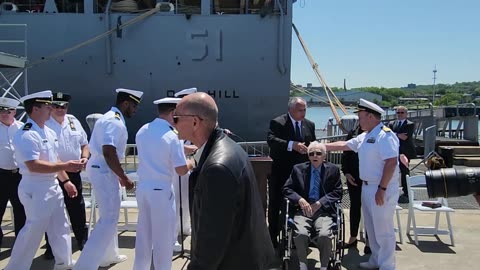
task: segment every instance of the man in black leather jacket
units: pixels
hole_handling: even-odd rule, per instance
[[[199,148],[197,154],[197,166],[192,172],[189,181],[195,182],[192,206],[192,242],[191,261],[187,270],[225,269],[230,270],[262,270],[268,268],[275,256],[267,229],[262,206],[253,170],[247,155],[244,150],[217,128],[218,109],[214,101],[208,94],[199,92],[183,98],[177,106],[174,116],[174,121],[179,134],[179,138],[190,141]]]

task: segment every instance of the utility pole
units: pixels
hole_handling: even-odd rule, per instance
[[[434,104],[435,98],[435,92],[436,88],[435,90],[436,84],[436,72],[437,74],[436,64],[433,71],[434,76],[433,79],[433,89],[432,104]]]

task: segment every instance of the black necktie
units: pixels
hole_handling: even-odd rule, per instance
[[[300,132],[299,122],[297,120],[295,123],[295,136],[297,140],[298,141],[302,141],[301,133]]]

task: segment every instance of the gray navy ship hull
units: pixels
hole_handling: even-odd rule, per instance
[[[156,14],[121,31],[121,38],[114,33],[108,38],[99,40],[53,60],[44,62],[28,69],[28,89],[30,93],[48,89],[69,93],[73,96],[69,112],[84,120],[89,113],[104,113],[113,105],[115,97],[114,90],[120,87],[145,91],[144,97],[135,117],[127,121],[131,142],[137,130],[156,116],[153,100],[164,97],[184,88],[195,87],[212,95],[217,102],[220,110],[219,119],[220,126],[228,128],[246,140],[265,140],[270,119],[286,111],[290,85],[291,39],[291,0],[283,18],[277,14],[262,18],[256,14],[238,15],[193,15],[189,18],[183,14]],[[62,13],[54,14],[0,13],[0,24],[27,24],[28,59],[31,63],[80,43],[106,31],[107,26],[105,13],[82,14]],[[119,20],[124,23],[140,15],[125,13],[111,13],[110,24],[114,27]],[[22,49],[16,44],[0,44],[0,51],[22,55]],[[23,36],[17,31],[0,29],[0,40]],[[23,95],[23,82],[18,82],[16,89]]]

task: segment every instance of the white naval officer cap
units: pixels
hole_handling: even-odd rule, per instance
[[[17,108],[20,102],[21,101],[17,101],[19,100],[4,97],[0,98],[0,110],[5,110],[15,109]]]
[[[385,112],[381,107],[374,103],[364,99],[360,98],[360,99],[357,110],[354,112],[365,111],[372,113],[380,116]]]
[[[25,96],[20,98],[20,102],[21,102],[25,105],[36,102],[36,103],[40,103],[51,104],[52,102],[53,94],[52,96],[52,91],[48,90],[44,91],[43,91],[31,94]]]
[[[125,97],[130,99],[138,104],[141,102],[141,97],[143,96],[143,92],[135,90],[121,88],[117,88],[116,91],[118,97]]]
[[[153,104],[157,105],[160,104],[178,104],[180,102],[181,98],[174,98],[166,97],[168,98],[164,98],[153,101]]]
[[[184,89],[174,94],[175,97],[181,98],[190,94],[196,93],[197,92],[197,88],[193,87],[193,88]]]

